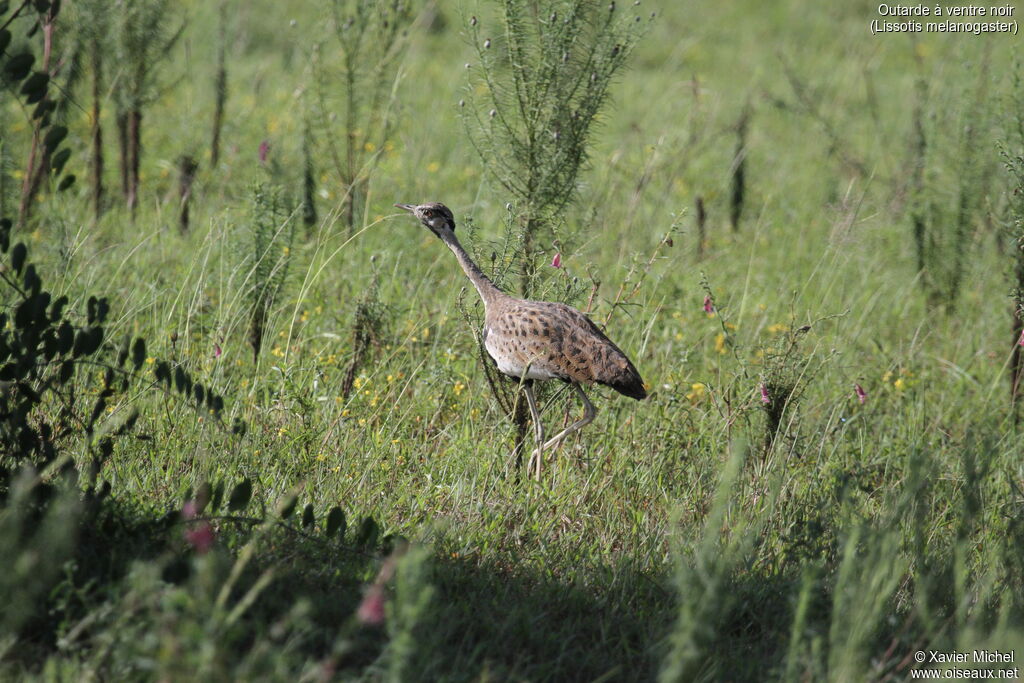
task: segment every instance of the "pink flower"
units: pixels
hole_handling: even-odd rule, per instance
[[[270,147],[268,140],[263,139],[259,146],[259,160],[261,164],[265,165],[267,161],[267,158]]]
[[[714,312],[714,308],[712,299],[710,295],[705,295],[703,303],[703,308],[704,312],[710,314]]]
[[[1023,346],[1024,346],[1024,329],[1022,329],[1021,335],[1019,340],[1018,341],[1018,345]]]
[[[185,530],[185,539],[189,545],[191,545],[198,554],[204,554],[210,550],[216,539],[216,534],[209,522],[204,521]]]
[[[197,524],[191,525],[184,531],[184,537],[187,543],[199,554],[204,554],[212,547],[216,539],[216,533],[208,521],[202,521]],[[188,522],[197,518],[199,513],[199,507],[197,501],[193,499],[186,502],[181,510],[182,518]]]
[[[561,257],[560,253],[556,253],[552,259],[551,266],[555,268],[561,268]]]
[[[219,358],[222,354],[222,350],[219,344],[215,342],[214,345],[214,358]]]
[[[854,387],[856,395],[860,403],[862,404],[866,403],[867,397],[866,393],[859,383],[855,383]]]
[[[378,626],[384,623],[385,617],[385,594],[382,586],[375,583],[369,587],[356,613],[357,618],[361,623],[372,626]]]
[[[772,402],[765,384],[763,382],[760,387],[761,400],[763,404],[768,404]]]

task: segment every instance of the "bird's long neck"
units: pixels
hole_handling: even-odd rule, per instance
[[[490,281],[471,258],[459,242],[453,233],[445,233],[440,237],[455,255],[460,265],[477,290],[486,307],[496,299],[507,296]]]

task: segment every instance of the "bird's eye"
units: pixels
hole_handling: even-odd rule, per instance
[[[423,213],[426,217],[431,218],[435,215],[433,210],[427,210]]]

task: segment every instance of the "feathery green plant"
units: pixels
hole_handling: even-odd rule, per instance
[[[520,292],[528,297],[534,286],[537,256],[542,250],[538,243],[549,234],[552,217],[576,197],[578,176],[587,160],[588,148],[597,119],[607,102],[609,86],[625,64],[647,24],[636,12],[637,5],[621,10],[614,1],[607,4],[586,0],[561,0],[539,7],[523,0],[500,0],[500,21],[491,28],[472,16],[467,27],[479,61],[471,67],[465,100],[460,103],[464,125],[483,164],[513,198],[522,228]]]
[[[294,222],[292,212],[288,210],[278,189],[260,184],[253,189],[253,201],[251,214],[244,230],[244,239],[247,243],[242,252],[249,270],[247,289],[249,301],[249,342],[253,349],[254,363],[258,361],[270,312],[283,287],[290,258],[290,251],[294,238]]]
[[[390,136],[394,123],[392,104],[401,58],[407,46],[407,33],[415,16],[416,0],[330,0],[330,27],[341,50],[339,66],[324,58],[328,46],[320,44],[314,48],[312,63],[320,124],[333,167],[344,190],[344,218],[351,234],[354,230],[367,193],[370,176]],[[335,119],[341,123],[340,136],[335,134]]]
[[[989,52],[985,52],[977,69],[973,92],[965,92],[960,99],[965,105],[950,112],[946,99],[932,103],[929,110],[920,100],[928,97],[927,84],[919,78],[918,85],[919,101],[914,110],[914,153],[910,217],[921,282],[929,305],[951,312],[958,300],[973,244],[975,223],[984,210],[987,194],[985,169],[991,157],[982,141],[992,135],[992,109],[989,95],[991,80]],[[949,169],[955,169],[955,178],[948,177]],[[947,186],[955,188],[953,192],[946,191]]]

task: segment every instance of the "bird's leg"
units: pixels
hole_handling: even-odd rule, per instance
[[[534,426],[535,434],[537,442],[537,449],[534,450],[528,462],[527,471],[528,477],[533,469],[534,460],[536,459],[536,477],[539,481],[544,440],[544,431],[534,393],[532,380],[526,380],[523,385],[524,391],[531,414]]]
[[[592,422],[597,413],[596,409],[578,384],[572,383],[571,385],[581,399],[584,405],[584,414],[582,418],[561,431],[545,443],[541,450],[557,446],[565,437]]]

